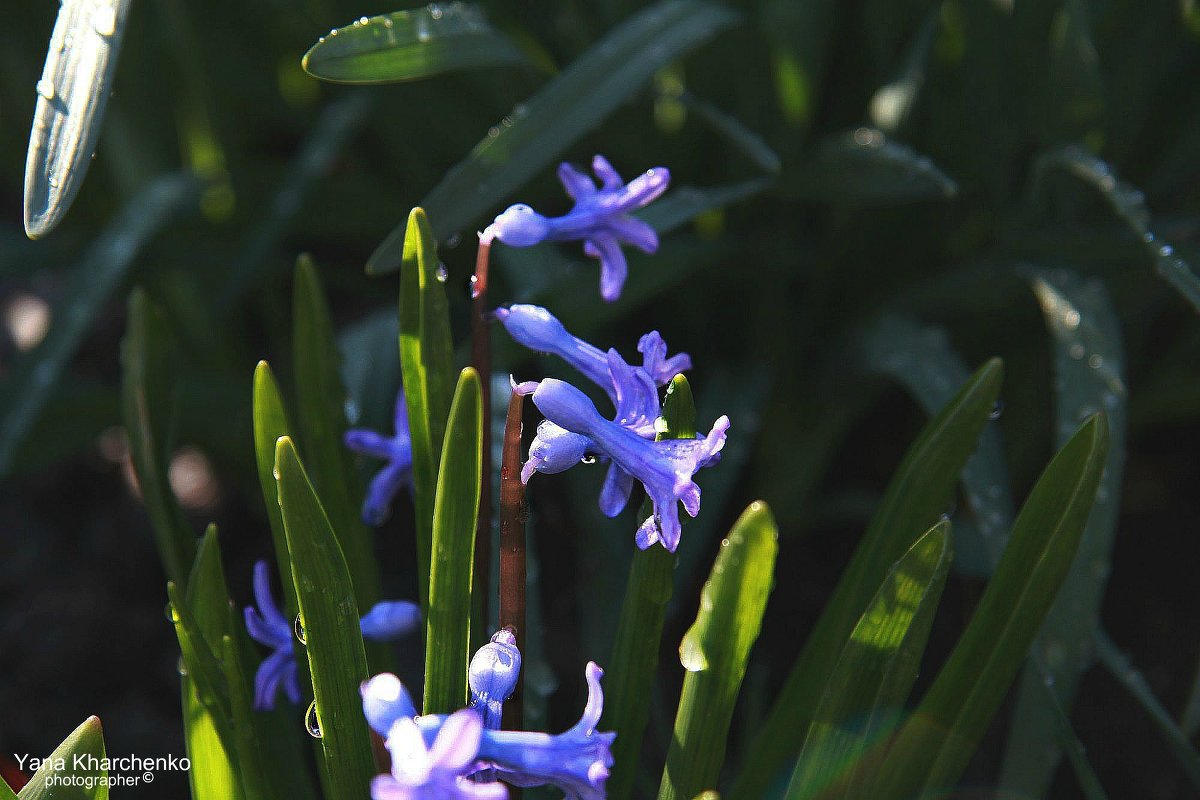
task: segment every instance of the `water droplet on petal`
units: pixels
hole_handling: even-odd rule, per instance
[[[595,464],[597,461],[597,457],[592,454],[586,454],[581,457],[580,461],[582,464],[589,465]]]
[[[323,734],[318,721],[315,699],[309,706],[305,716],[305,727],[309,735],[317,739],[323,738]]]

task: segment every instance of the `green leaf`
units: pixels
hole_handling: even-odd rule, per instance
[[[218,797],[239,800],[243,797],[239,777],[224,740],[216,717],[199,696],[199,688],[189,675],[182,675],[181,686],[185,747],[192,768],[187,772],[192,798]]]
[[[969,376],[966,365],[950,345],[945,330],[934,327],[924,327],[905,317],[885,315],[868,328],[862,338],[862,355],[869,369],[892,377],[904,386],[927,413],[935,414],[949,403],[956,387],[965,382]],[[976,576],[990,576],[1004,549],[1013,518],[1013,503],[1001,436],[996,425],[987,425],[980,435],[976,450],[963,467],[961,477],[965,498],[965,509],[971,512],[971,527],[961,516],[955,520],[955,569]]]
[[[843,648],[814,715],[786,795],[791,800],[806,798],[856,798],[871,764],[863,759],[898,719],[915,680],[951,562],[952,550],[949,521],[940,522],[928,531],[893,566]]]
[[[183,665],[187,675],[189,685],[193,686],[196,698],[201,705],[197,707],[211,716],[212,726],[221,737],[221,741],[231,741],[229,694],[221,665],[205,638],[204,629],[213,627],[211,621],[207,621],[203,628],[177,584],[169,582],[167,587],[172,619],[180,646]],[[185,691],[184,705],[186,711],[192,706]]]
[[[355,84],[383,83],[414,80],[460,69],[497,66],[524,61],[524,57],[511,41],[488,24],[480,6],[456,2],[364,18],[321,37],[302,58],[302,67],[312,77],[333,82]]]
[[[282,437],[276,445],[276,472],[279,490],[279,500],[288,544],[314,695],[315,717],[321,736],[328,800],[364,798],[375,771],[369,735],[358,689],[368,675],[365,650],[359,625],[360,616],[347,563],[329,521],[290,438]]]
[[[290,619],[298,613],[296,594],[291,578],[291,560],[278,499],[278,488],[274,473],[276,443],[281,437],[294,435],[276,379],[266,361],[260,361],[256,367],[253,378],[252,401],[253,430],[257,471],[270,525],[283,593],[283,607]]]
[[[0,778],[0,800],[17,800],[17,796],[1,775]]]
[[[140,288],[132,292],[129,301],[127,330],[121,346],[122,381],[122,412],[129,439],[130,455],[167,577],[184,587],[196,548],[196,538],[169,485],[168,472],[172,442],[172,431],[177,403],[176,355],[170,331],[163,317]]]
[[[1080,421],[1103,409],[1109,425],[1109,447],[1104,472],[1075,560],[1033,646],[1041,664],[1027,666],[1022,679],[1000,783],[1015,792],[1032,797],[1046,796],[1061,757],[1051,716],[1058,712],[1047,704],[1045,686],[1049,682],[1064,711],[1072,707],[1082,672],[1094,663],[1093,645],[1114,542],[1125,452],[1126,396],[1123,355],[1116,313],[1102,283],[1085,281],[1063,270],[1039,270],[1031,278],[1052,338],[1055,369],[1057,440],[1062,447]]]
[[[106,756],[102,727],[99,719],[93,715],[87,719],[60,744],[41,764],[29,781],[16,796],[20,800],[106,800],[109,795],[107,783],[108,773],[101,765]],[[84,785],[77,786],[69,785],[76,781]],[[76,766],[76,758],[82,759],[80,763]],[[55,769],[60,763],[64,768]]]
[[[993,408],[1001,386],[1002,363],[994,358],[979,369],[921,434],[897,470],[872,521],[819,620],[789,674],[771,712],[748,749],[750,755],[730,796],[743,800],[762,797],[780,769],[799,751],[843,646],[891,568],[952,503],[959,476]]]
[[[648,699],[652,696],[664,621],[673,590],[673,573],[677,557],[661,546],[635,552],[630,567],[613,650],[606,674],[607,698],[600,727],[618,732],[613,748],[614,764],[606,789],[611,800],[625,800],[633,791],[643,736],[650,712]],[[685,376],[677,374],[668,386],[663,408],[663,430],[656,434],[656,440],[691,438],[695,436],[696,414],[690,386]],[[643,520],[649,512],[644,503],[640,516]]]
[[[1125,181],[1118,179],[1109,165],[1078,145],[1070,145],[1039,156],[1034,166],[1033,194],[1045,193],[1050,175],[1057,171],[1065,172],[1089,186],[1107,203],[1113,213],[1139,241],[1159,276],[1175,288],[1196,311],[1200,313],[1200,281],[1187,262],[1176,254],[1173,247],[1150,229],[1150,214],[1141,191]]]
[[[920,155],[906,145],[891,140],[880,130],[859,128],[854,131],[822,142],[805,170],[797,178],[791,190],[804,199],[853,206],[870,206],[953,198],[957,193],[957,184],[927,157]]]
[[[1085,423],[1042,473],[1016,520],[1009,544],[968,626],[920,705],[902,728],[875,777],[871,797],[910,797],[950,788],[962,772],[1026,656],[1030,646],[1073,561],[1103,471],[1108,443],[1107,423],[1099,413]]]
[[[221,561],[221,554],[216,525],[210,525],[201,542],[188,585],[187,606],[193,613],[207,649],[219,660],[223,688],[227,694],[221,712],[229,715],[216,721],[216,725],[198,724],[196,730],[205,751],[202,758],[213,763],[200,768],[210,772],[209,780],[222,781],[227,774],[235,784],[236,794],[254,800],[268,796],[269,783],[259,756],[258,738],[253,723],[254,715],[252,697],[235,650],[230,652],[235,626],[229,592]],[[185,698],[185,705],[193,715],[207,710],[194,707]],[[207,728],[225,738],[212,741]],[[198,693],[203,685],[188,681],[192,689]],[[189,752],[197,749],[189,744]]]
[[[469,226],[546,166],[618,107],[622,101],[645,84],[659,68],[676,59],[734,22],[737,15],[718,4],[696,0],[664,0],[636,14],[604,37],[495,128],[459,164],[452,168],[422,202],[435,224],[439,239]],[[398,226],[368,259],[367,272],[374,274],[389,272],[401,266],[403,230]]]
[[[30,239],[40,238],[53,230],[65,215],[81,186],[94,156],[123,37],[130,0],[119,0],[99,6],[85,0],[65,0],[59,8],[41,79],[36,86],[38,95],[26,161],[24,207],[24,226]]]
[[[461,371],[452,403],[441,458],[434,504],[432,556],[429,580],[429,602],[427,615],[424,702],[424,713],[449,713],[462,707],[467,699],[467,668],[470,658],[471,599],[476,525],[482,481],[482,388],[478,374],[470,367]]]
[[[686,671],[673,733],[659,791],[659,800],[690,798],[701,791],[715,786],[724,760],[729,728],[751,648],[758,635],[773,580],[778,533],[767,505],[757,501],[748,507],[725,539],[701,595],[698,616],[680,644],[680,659]]]
[[[416,525],[418,592],[423,610],[427,610],[428,586],[437,472],[450,407],[453,355],[447,299],[443,285],[437,278],[438,259],[436,242],[424,211],[417,207],[410,212],[404,241],[399,300],[399,344],[402,378],[408,412],[413,460],[412,464]]]
[[[379,577],[374,552],[373,532],[362,523],[358,503],[359,487],[349,485],[356,476],[348,450],[344,446],[346,393],[340,377],[340,356],[327,303],[312,258],[301,254],[295,269],[293,356],[296,376],[296,393],[300,440],[307,454],[313,481],[321,495],[322,502],[352,575],[358,607],[366,609],[379,600]]]
[[[36,420],[65,367],[103,307],[149,239],[178,212],[195,199],[197,183],[190,176],[170,174],[157,179],[130,200],[96,240],[74,272],[70,287],[60,305],[54,308],[52,316],[56,321],[40,344],[17,359],[0,384],[0,478],[8,474],[16,448]]]

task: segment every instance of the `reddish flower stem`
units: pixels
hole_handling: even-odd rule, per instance
[[[521,479],[522,414],[524,397],[514,391],[510,398],[506,419],[500,480],[499,626],[513,630],[517,638],[517,645],[524,654],[526,645],[526,512],[523,483]],[[521,730],[522,720],[524,669],[522,670],[513,696],[504,706],[503,727],[508,730]]]

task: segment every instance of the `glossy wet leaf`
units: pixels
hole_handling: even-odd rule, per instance
[[[854,131],[831,138],[821,143],[790,190],[805,199],[851,206],[867,206],[949,199],[957,194],[957,183],[943,172],[931,159],[918,153],[909,146],[891,139],[881,131],[868,128],[859,128]]]
[[[422,606],[426,607],[437,477],[450,406],[453,356],[448,307],[444,286],[436,277],[439,265],[436,242],[424,210],[417,208],[411,211],[404,239],[399,298],[399,343],[401,372],[408,411],[413,458],[413,488],[416,522],[418,592]]]
[[[1115,215],[1136,238],[1153,264],[1158,275],[1177,290],[1194,309],[1200,312],[1200,280],[1186,261],[1151,228],[1151,218],[1142,192],[1131,184],[1118,178],[1110,165],[1081,147],[1071,145],[1046,153],[1036,161],[1034,175],[1034,191],[1044,193],[1047,188],[1047,177],[1057,171],[1062,171],[1092,187],[1107,204]]]
[[[650,705],[645,699],[652,696],[665,616],[673,590],[673,573],[677,557],[662,547],[657,546],[635,551],[630,565],[611,658],[606,664],[606,701],[600,729],[617,731],[618,736],[612,748],[614,763],[606,788],[611,800],[625,800],[633,790],[644,732],[650,716]],[[684,375],[676,375],[670,383],[663,404],[664,429],[655,439],[695,437],[696,413],[690,385]],[[638,518],[643,519],[651,513],[644,507]]]
[[[502,203],[527,180],[546,168],[572,144],[606,118],[619,104],[646,83],[660,67],[683,55],[732,23],[737,17],[725,7],[705,1],[665,0],[635,14],[596,43],[529,100],[519,105],[483,139],[422,201],[440,239],[470,227],[487,212]],[[379,246],[368,261],[367,271],[376,274],[395,270],[401,264],[404,229],[400,225]]]
[[[364,18],[322,36],[303,57],[302,66],[313,77],[338,83],[367,84],[415,80],[455,70],[499,66],[523,61],[524,57],[512,42],[488,23],[481,8],[475,4],[452,2]]]
[[[815,798],[856,798],[871,768],[871,762],[903,712],[905,702],[915,680],[952,559],[951,525],[943,520],[922,536],[893,566],[845,644],[815,712],[786,794],[788,800]]]
[[[368,608],[379,600],[379,577],[374,552],[374,533],[362,521],[358,499],[361,495],[350,454],[342,442],[347,425],[345,415],[347,395],[341,381],[340,356],[327,301],[313,260],[303,254],[297,261],[295,272],[293,312],[293,361],[296,374],[296,407],[300,442],[311,465],[309,469],[353,577],[356,600],[360,608]]]
[[[470,659],[471,598],[476,524],[480,499],[482,444],[482,389],[478,374],[470,367],[461,372],[452,403],[440,462],[434,508],[426,639],[424,713],[450,713],[464,706],[467,700],[467,666]]]
[[[87,765],[106,759],[106,753],[102,727],[99,718],[92,716],[87,719],[60,744],[44,761],[27,783],[16,796],[21,800],[106,800],[109,796],[106,769],[89,769]],[[81,783],[92,782],[91,787],[64,785],[77,781]],[[78,767],[75,762],[76,756],[83,760]],[[61,763],[65,767],[57,771],[56,766]]]
[[[698,615],[684,636],[678,652],[686,672],[659,792],[659,800],[690,798],[702,790],[715,787],[724,761],[730,725],[751,649],[758,636],[763,615],[773,583],[778,533],[768,506],[757,501],[748,507],[723,541],[711,573],[702,590]]]
[[[122,414],[129,440],[130,456],[164,568],[169,579],[185,587],[197,545],[196,538],[169,484],[168,471],[173,443],[172,431],[178,403],[177,354],[167,322],[142,289],[136,289],[129,299],[127,329],[121,348],[122,378]]]
[[[92,245],[74,271],[70,287],[51,313],[57,321],[37,347],[25,353],[11,366],[0,387],[0,477],[8,473],[15,450],[38,416],[66,366],[112,293],[120,284],[142,247],[177,213],[191,204],[196,195],[196,181],[182,174],[167,174],[156,179],[147,187],[132,197]]]
[[[947,405],[955,389],[970,377],[966,365],[950,344],[946,331],[940,328],[924,327],[905,317],[886,315],[862,332],[861,353],[869,369],[889,376],[901,383],[927,413],[933,414]],[[955,522],[955,570],[974,575],[989,576],[1005,546],[1013,517],[1013,503],[1001,436],[997,424],[989,424],[981,432],[976,450],[963,467],[961,477],[966,507],[957,514]],[[963,511],[970,510],[969,526]]]
[[[962,468],[973,451],[1001,390],[1002,365],[994,358],[979,369],[925,428],[896,471],[870,525],[789,674],[769,714],[748,748],[750,754],[730,795],[735,798],[758,798],[799,751],[843,646],[893,565],[951,505]]]
[[[322,735],[320,741],[324,762],[325,785],[333,790],[333,798],[366,798],[370,779],[375,773],[369,735],[358,690],[368,671],[353,583],[341,547],[291,440],[285,436],[277,442],[275,471],[279,489],[279,501],[289,548],[314,697],[316,722]]]
[[[1043,471],[1015,522],[1010,542],[971,620],[933,684],[897,736],[881,767],[874,773],[872,788],[865,797],[920,796],[952,787],[969,760],[1026,657],[1029,648],[1074,559],[1104,467],[1108,441],[1107,424],[1102,414],[1090,417]]]
[[[25,169],[24,220],[26,233],[32,239],[49,234],[65,215],[81,186],[95,151],[107,101],[112,92],[113,78],[131,0],[64,0],[59,8],[42,75],[36,86],[37,98]]]
[[[1094,662],[1093,640],[1110,568],[1125,457],[1126,391],[1123,350],[1116,312],[1101,282],[1087,281],[1063,270],[1040,270],[1030,276],[1051,337],[1055,379],[1056,439],[1060,446],[1068,440],[1079,421],[1103,409],[1107,417],[1110,436],[1105,469],[1075,561],[1033,647],[1046,673],[1031,665],[1023,674],[1002,775],[1002,785],[1011,790],[1037,798],[1046,795],[1061,757],[1050,715],[1057,713],[1046,705],[1044,687],[1049,682],[1064,709],[1072,708],[1080,676]]]

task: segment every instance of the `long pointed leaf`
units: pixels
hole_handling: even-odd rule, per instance
[[[429,581],[429,606],[427,614],[424,713],[449,713],[462,707],[467,699],[467,666],[470,659],[471,602],[475,533],[482,481],[482,389],[478,374],[469,366],[461,372],[451,408],[441,460],[434,506],[432,558]]]
[[[680,644],[680,661],[687,669],[659,793],[659,800],[687,800],[701,791],[715,787],[724,759],[730,724],[751,649],[758,635],[769,594],[773,585],[778,532],[767,505],[757,501],[747,508],[724,541],[701,595],[700,611]]]
[[[127,332],[121,346],[123,418],[129,438],[130,454],[167,578],[185,587],[196,549],[196,538],[169,485],[167,472],[170,458],[171,434],[177,403],[177,389],[172,338],[166,322],[141,289],[137,289],[130,295]]]
[[[24,222],[27,235],[35,239],[47,235],[65,215],[81,186],[95,151],[106,104],[112,92],[112,83],[131,0],[108,0],[98,3],[88,0],[64,0],[59,9],[42,75],[37,85],[38,96],[26,161],[24,205]]]
[[[101,763],[106,757],[102,727],[99,719],[92,715],[74,731],[43,761],[29,781],[16,796],[21,800],[106,800],[109,795],[107,781],[108,773]],[[75,762],[76,756],[83,760],[78,767]],[[82,785],[78,786],[72,785],[77,779]],[[59,764],[64,766],[63,770],[56,769]]]
[[[854,798],[859,794],[864,772],[871,769],[870,760],[863,761],[876,741],[899,716],[914,683],[951,562],[952,550],[949,522],[942,521],[932,528],[894,565],[843,648],[810,726],[786,795],[789,800],[812,798]]]
[[[1045,469],[1017,518],[1008,547],[966,630],[933,684],[900,733],[875,776],[870,797],[911,797],[950,787],[961,774],[1025,658],[1028,649],[1070,568],[1101,478],[1108,446],[1107,424],[1101,413],[1090,418]]]
[[[1001,782],[1007,789],[1032,797],[1046,796],[1061,756],[1051,715],[1059,713],[1047,704],[1045,686],[1049,683],[1064,711],[1072,707],[1080,676],[1094,661],[1093,645],[1114,542],[1125,452],[1126,391],[1122,347],[1115,311],[1101,283],[1088,283],[1061,270],[1048,270],[1037,272],[1032,283],[1052,337],[1055,369],[1057,438],[1060,447],[1070,436],[1078,421],[1103,408],[1109,424],[1110,443],[1103,477],[1075,561],[1033,647],[1040,663],[1026,668],[1014,714]]]
[[[302,59],[303,69],[315,78],[339,83],[368,84],[415,80],[455,70],[523,62],[524,56],[511,41],[488,24],[480,7],[471,4],[456,2],[445,6],[431,6],[360,19],[350,25],[333,30],[312,46]]]
[[[328,800],[359,800],[367,796],[369,783],[375,771],[371,751],[371,744],[358,690],[367,675],[366,655],[359,625],[359,612],[348,567],[340,546],[291,440],[285,436],[277,442],[275,470],[279,488],[279,501],[288,543],[314,695],[315,718],[321,737]]]
[[[869,528],[790,673],[769,716],[749,747],[750,755],[732,791],[732,797],[742,800],[761,797],[783,766],[798,752],[842,647],[892,566],[951,504],[961,471],[993,409],[1000,387],[1002,371],[1001,362],[993,359],[980,368],[935,419],[929,423],[898,469]]]
[[[447,299],[441,282],[437,280],[438,259],[436,242],[424,211],[418,207],[410,212],[404,240],[399,300],[399,347],[402,377],[408,412],[413,460],[414,503],[416,511],[417,567],[419,598],[424,608],[427,601],[436,481],[451,400],[452,347]]]

